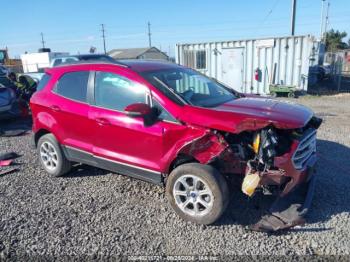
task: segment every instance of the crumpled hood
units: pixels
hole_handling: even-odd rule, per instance
[[[190,106],[185,106],[181,115],[179,118],[186,123],[193,124],[224,131],[238,133],[245,130],[255,130],[260,129],[271,124],[280,129],[291,129],[303,127],[311,118],[313,116],[313,112],[308,108],[304,106],[288,102],[284,102],[272,99],[262,98],[243,97],[228,102],[216,107],[210,108],[205,108]]]

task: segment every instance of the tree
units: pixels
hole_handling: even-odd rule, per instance
[[[341,49],[349,48],[348,47],[347,43],[343,42],[343,37],[344,39],[347,35],[347,33],[345,32],[341,32],[337,30],[331,29],[326,34],[326,50],[332,52]]]

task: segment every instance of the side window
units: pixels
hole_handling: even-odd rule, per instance
[[[113,73],[103,72],[96,72],[95,83],[95,102],[96,106],[119,111],[124,111],[125,107],[131,104],[136,103],[146,103],[146,96],[147,88],[144,86],[119,75]]]
[[[157,100],[153,99],[152,100],[153,107],[157,107],[161,112],[160,116],[159,117],[160,119],[172,122],[177,122],[177,121],[169,112],[164,109],[165,108],[161,106]]]
[[[55,90],[56,93],[64,97],[74,100],[86,103],[87,89],[87,87],[89,75],[89,71],[81,71],[79,72],[70,72],[65,74],[60,78],[56,87]]]
[[[51,78],[50,75],[49,75],[45,73],[45,74],[39,82],[36,88],[36,91],[40,91],[41,90],[46,86],[50,79]]]

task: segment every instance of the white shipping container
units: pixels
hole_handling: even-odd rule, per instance
[[[307,35],[305,36],[295,36],[242,40],[201,43],[176,44],[176,62],[182,65],[191,67],[211,77],[213,77],[238,91],[248,93],[268,94],[270,84],[278,84],[292,86],[296,87],[300,89],[307,90],[307,79],[310,66],[317,65],[322,54],[320,54],[320,44],[314,36]],[[258,82],[255,78],[256,71],[259,76]]]

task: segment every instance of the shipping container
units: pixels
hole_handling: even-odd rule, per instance
[[[188,66],[220,81],[238,91],[247,93],[268,94],[270,85],[277,84],[295,87],[307,91],[309,67],[319,64],[322,57],[323,51],[322,44],[314,37],[310,35],[294,36],[241,40],[200,43],[182,43],[176,45],[176,62],[182,65]]]

